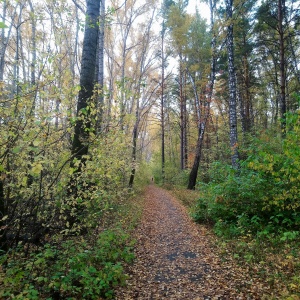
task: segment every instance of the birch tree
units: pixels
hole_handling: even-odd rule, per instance
[[[236,170],[239,168],[238,157],[239,159],[238,148],[237,121],[236,93],[236,78],[234,58],[234,46],[233,23],[233,0],[225,0],[226,10],[226,15],[228,24],[227,27],[227,34],[226,43],[228,59],[228,73],[229,79],[228,77],[229,93],[229,113],[230,135],[231,159],[232,163],[232,167]]]

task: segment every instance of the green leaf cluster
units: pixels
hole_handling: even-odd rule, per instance
[[[214,224],[216,233],[232,237],[249,234],[262,237],[275,238],[279,241],[284,241],[298,238],[300,225],[300,157],[299,153],[300,137],[300,117],[299,112],[287,114],[288,131],[284,140],[279,137],[270,138],[270,133],[262,134],[260,138],[253,138],[248,148],[243,150],[247,154],[247,158],[241,162],[241,167],[238,174],[228,166],[218,162],[214,163],[210,171],[210,180],[209,184],[199,183],[199,188],[201,192],[201,196],[193,210],[193,216],[195,221]]]
[[[106,230],[98,236],[93,244],[87,242],[79,238],[66,241],[59,245],[54,245],[46,244],[38,254],[33,253],[28,257],[24,257],[22,248],[16,249],[13,255],[6,255],[2,257],[1,262],[7,266],[1,273],[2,288],[0,293],[0,297],[7,299],[40,299],[45,296],[48,299],[55,299],[58,297],[65,299],[99,299],[99,297],[105,297],[109,299],[113,297],[113,288],[117,285],[124,284],[126,277],[122,264],[131,262],[134,257],[132,253],[132,248],[133,244],[128,235],[120,230]]]

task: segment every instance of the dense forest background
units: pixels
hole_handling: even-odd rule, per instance
[[[300,80],[299,53],[300,0],[262,0],[207,0],[210,13],[205,19],[197,8],[193,14],[187,13],[188,0],[153,0],[69,1],[1,0],[0,5],[0,219],[0,246],[3,252],[1,273],[2,297],[37,299],[42,295],[59,299],[76,293],[86,299],[104,295],[111,298],[113,285],[124,281],[121,262],[132,260],[130,239],[123,229],[130,227],[138,212],[128,199],[153,177],[157,184],[181,186],[199,191],[199,199],[192,209],[194,220],[214,225],[217,233],[236,236],[248,233],[284,241],[295,241],[299,236],[300,214],[300,143],[299,94]],[[89,265],[89,269],[82,270],[82,265]]]

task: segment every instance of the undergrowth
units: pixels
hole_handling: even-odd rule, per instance
[[[111,299],[113,295],[113,288],[120,284],[124,284],[126,277],[122,266],[123,262],[128,263],[133,259],[132,248],[132,242],[129,241],[129,236],[121,230],[108,230],[101,233],[97,238],[95,242],[91,243],[82,238],[75,238],[62,243],[60,245],[46,244],[38,253],[32,252],[28,257],[24,257],[22,247],[17,248],[14,252],[2,257],[2,263],[5,262],[3,284],[1,296],[6,299],[40,299],[45,296],[49,299],[99,299],[100,295]]]
[[[97,299],[101,298],[112,299],[114,295],[114,289],[120,285],[124,285],[127,277],[124,269],[125,265],[132,262],[134,258],[133,251],[134,242],[130,235],[138,221],[141,213],[141,197],[133,196],[123,201],[119,201],[118,205],[113,206],[103,217],[97,228],[86,235],[66,236],[62,239],[61,235],[49,237],[49,242],[42,246],[31,247],[29,250],[21,243],[15,248],[0,257],[0,263],[3,267],[0,271],[0,299],[27,299],[31,300],[40,299]]]
[[[258,274],[275,290],[282,288],[281,297],[289,297],[300,296],[300,253],[299,249],[300,243],[300,157],[299,153],[300,135],[300,117],[298,113],[289,113],[287,117],[287,132],[284,140],[279,137],[270,138],[270,133],[261,134],[260,139],[253,137],[247,149],[241,149],[246,159],[240,162],[240,170],[234,171],[231,167],[220,162],[215,162],[210,170],[210,179],[209,183],[200,182],[197,187],[200,194],[196,203],[192,208],[192,217],[199,223],[212,225],[215,233],[219,238],[221,250],[225,254],[230,253],[240,264],[249,264],[254,274]]]

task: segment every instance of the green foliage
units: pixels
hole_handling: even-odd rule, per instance
[[[300,154],[299,150],[300,140],[300,123],[299,112],[287,114],[287,120],[288,128],[286,138],[282,141],[278,138],[270,139],[268,134],[262,135],[260,139],[254,138],[246,151],[247,157],[241,164],[241,168],[237,174],[227,166],[222,165],[218,162],[214,164],[210,171],[210,184],[200,183],[201,196],[193,210],[193,216],[196,221],[202,222],[213,223],[216,233],[220,235],[233,236],[245,235],[250,233],[260,237],[276,238],[277,241],[295,240],[299,236],[300,214],[300,205],[299,201],[300,191]]]
[[[182,170],[176,173],[173,173],[173,174],[169,181],[172,185],[181,186],[182,186],[186,187],[188,183],[189,173],[191,171],[187,170]]]
[[[189,171],[187,170],[180,171],[176,167],[166,164],[165,171],[165,184],[168,184],[176,186],[186,186],[188,181]],[[160,184],[162,184],[162,177],[161,168],[158,167],[153,170],[154,178],[155,183]]]
[[[0,136],[1,150],[0,177],[5,201],[1,203],[1,234],[9,252],[0,257],[2,266],[0,273],[0,299],[55,299],[59,297],[74,299],[98,299],[102,297],[111,298],[114,286],[124,283],[126,277],[122,265],[132,260],[131,247],[128,237],[120,231],[113,229],[121,224],[126,233],[133,218],[127,211],[131,210],[138,217],[137,211],[127,201],[132,193],[128,188],[131,157],[130,141],[117,125],[118,120],[110,119],[112,127],[101,133],[97,133],[95,117],[99,112],[91,102],[88,108],[89,112],[82,111],[78,117],[69,108],[75,106],[73,102],[79,88],[71,85],[67,73],[63,79],[61,91],[53,84],[39,92],[39,105],[35,100],[29,87],[24,85],[24,91],[29,90],[26,96],[20,96],[0,103]],[[85,142],[89,144],[89,152],[84,158],[84,163],[74,158],[74,165],[69,164],[73,158],[70,150],[75,123],[78,118],[90,126],[89,139]],[[58,120],[50,106],[55,102],[48,100],[60,97],[65,100],[60,103]],[[76,193],[68,189],[71,178],[75,183]],[[10,93],[1,88],[1,96],[6,99]]]
[[[140,164],[137,164],[137,167],[135,181],[135,189],[139,191],[141,191],[143,187],[144,187],[149,184],[152,176],[152,173],[151,168],[149,164],[145,162],[141,162]]]
[[[3,191],[5,199],[5,210],[1,213],[8,216],[4,224],[9,230],[10,236],[20,236],[22,240],[30,235],[30,239],[35,239],[37,235],[44,236],[36,231],[53,231],[54,228],[64,234],[77,233],[96,226],[105,213],[122,198],[126,198],[128,177],[130,170],[129,166],[130,154],[128,146],[129,142],[121,131],[115,130],[108,131],[100,137],[95,132],[95,120],[90,120],[99,113],[91,102],[89,106],[89,116],[83,114],[79,117],[86,123],[89,123],[91,131],[89,135],[89,153],[84,157],[85,165],[78,160],[74,159],[74,165],[70,166],[71,157],[70,148],[76,119],[66,106],[61,106],[60,115],[71,117],[65,120],[59,119],[58,125],[54,123],[53,113],[51,110],[47,111],[44,106],[36,110],[33,116],[32,109],[35,100],[25,96],[10,100],[10,105],[0,105],[1,120],[0,125],[0,142],[2,146],[0,152],[2,158],[0,169],[3,180]],[[71,95],[78,93],[77,88],[68,89],[68,81],[60,93]],[[54,85],[51,90],[54,94],[49,93],[41,94],[41,100],[56,96]],[[75,181],[77,193],[67,189],[71,178]],[[82,168],[80,174],[76,172],[78,167]],[[74,223],[71,219],[78,221]]]
[[[189,171],[190,170],[180,170],[179,163],[179,161],[177,162],[166,160],[165,164],[164,173],[165,180],[164,181],[165,184],[169,184],[179,186],[186,186],[188,181]],[[154,182],[157,184],[163,184],[162,177],[161,156],[162,155],[158,152],[153,154],[153,159],[149,167],[150,167],[154,178]]]
[[[4,24],[6,23],[0,22],[0,29],[2,28],[6,28],[9,27]]]
[[[46,244],[42,250],[37,253],[31,253],[30,257],[24,257],[22,248],[17,249],[13,254],[8,254],[2,257],[2,262],[6,267],[2,270],[1,275],[2,288],[0,296],[6,299],[40,299],[45,296],[51,299],[58,296],[63,298],[90,299],[97,299],[101,296],[108,298],[113,298],[113,288],[117,285],[125,283],[126,276],[123,269],[123,263],[127,263],[133,260],[132,247],[133,243],[129,241],[129,236],[120,230],[106,230],[98,236],[95,242],[88,242],[80,238],[71,240],[64,242],[60,245],[54,245]]]

